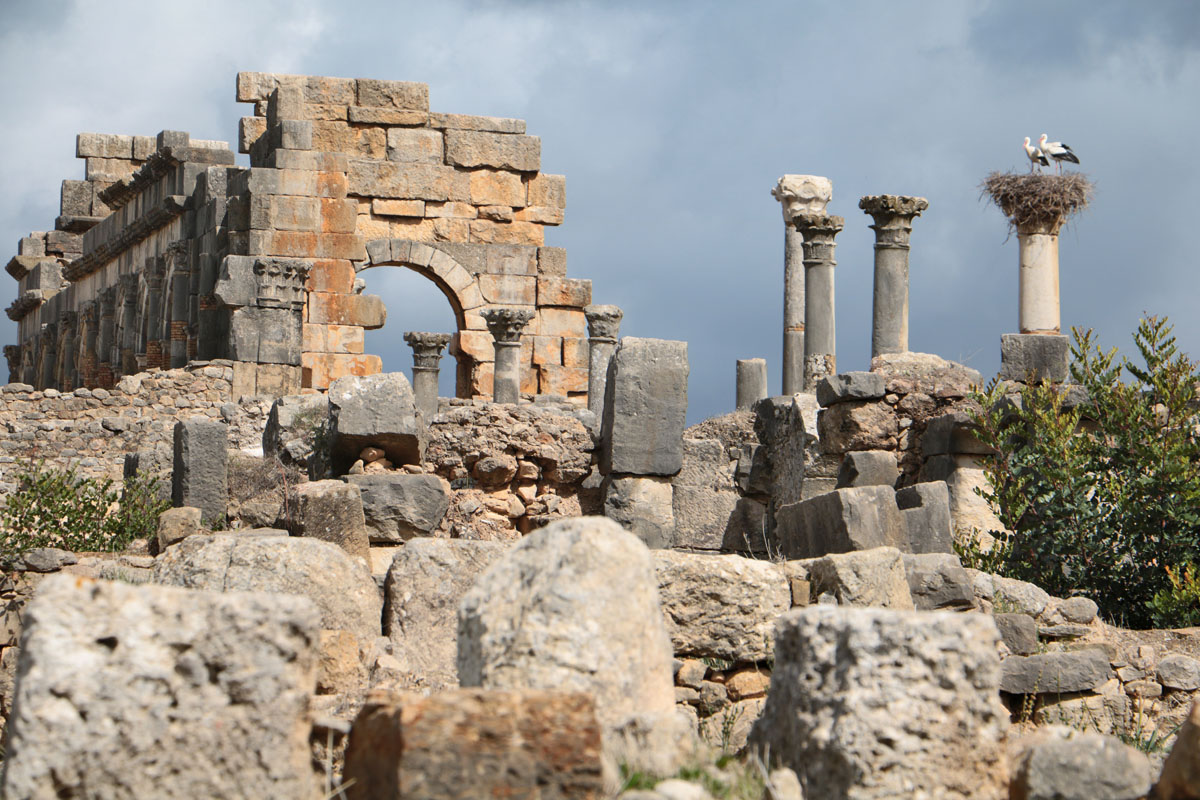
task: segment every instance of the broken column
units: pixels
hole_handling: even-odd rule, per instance
[[[752,359],[739,359],[736,364],[736,409],[749,409],[758,401],[768,396],[767,381],[767,365],[765,360],[760,358]]]
[[[805,339],[804,384],[806,388],[814,387],[824,376],[836,374],[836,345],[834,272],[835,236],[843,229],[844,221],[840,216],[804,213],[796,216],[792,222],[803,236],[805,279]]]
[[[482,314],[494,339],[495,352],[493,386],[493,401],[497,403],[517,403],[520,398],[520,339],[521,331],[532,318],[534,313],[532,309],[508,307],[495,307],[483,310]]]
[[[828,178],[810,175],[783,175],[772,190],[772,196],[781,203],[785,227],[784,324],[783,353],[783,394],[787,395],[813,389],[811,385],[806,383],[804,361],[806,353],[805,327],[806,319],[806,278],[804,268],[803,237],[793,223],[797,214],[824,214],[828,203],[832,197],[832,185]]]
[[[210,526],[224,522],[228,500],[228,428],[224,423],[203,417],[193,417],[176,422],[174,430],[174,454],[172,480],[172,500],[175,507],[188,506],[200,508],[204,525]]]
[[[859,207],[874,218],[874,224],[870,226],[875,232],[874,278],[872,341],[872,358],[885,353],[908,352],[909,282],[909,241],[913,219],[928,208],[928,200],[918,197],[890,195],[861,197]]]
[[[598,418],[602,418],[608,367],[617,346],[620,324],[623,317],[623,311],[616,305],[588,305],[584,310],[588,325],[589,343],[588,407]]]
[[[403,339],[413,350],[413,377],[412,386],[417,406],[427,420],[437,413],[438,401],[438,384],[442,351],[450,340],[450,334],[425,332],[406,332]]]

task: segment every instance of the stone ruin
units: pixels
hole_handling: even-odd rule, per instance
[[[887,194],[860,199],[876,238],[871,370],[838,373],[834,332],[835,240],[846,220],[828,213],[833,183],[819,176],[785,175],[774,190],[785,218],[783,394],[769,397],[765,360],[737,362],[737,410],[687,428],[687,343],[619,336],[620,308],[591,304],[591,282],[565,278],[565,253],[542,245],[542,226],[562,222],[563,178],[539,174],[538,143],[521,121],[431,113],[422,84],[240,73],[237,99],[256,104],[240,131],[252,168],[238,169],[227,147],[168,132],[152,138],[80,135],[88,181],[66,181],[56,231],[26,237],[8,269],[19,281],[20,346],[8,348],[13,381],[0,392],[4,475],[32,455],[97,476],[159,475],[172,501],[153,540],[121,554],[77,554],[48,548],[24,553],[0,586],[0,719],[8,727],[0,792],[7,797],[606,797],[621,789],[621,769],[656,776],[654,791],[625,791],[626,800],[710,797],[698,783],[664,778],[700,764],[716,783],[740,780],[716,755],[737,752],[769,798],[1131,798],[1171,798],[1200,797],[1200,663],[1194,650],[1119,638],[1087,597],[1053,598],[1036,586],[963,567],[952,547],[956,534],[1003,528],[976,492],[988,452],[974,436],[969,409],[979,372],[908,348],[908,237],[927,200]],[[358,270],[403,265],[434,279],[456,309],[457,332],[406,332],[415,355],[412,382],[363,353],[363,330],[384,324],[382,302],[364,293]],[[1021,333],[1002,336],[1003,379],[1062,380],[1067,362],[1057,316],[1057,248],[1042,228],[1021,235]],[[1171,757],[1155,762],[1106,734],[1181,723]],[[437,397],[439,358],[447,345],[458,362],[457,398]]]

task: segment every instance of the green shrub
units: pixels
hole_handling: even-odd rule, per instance
[[[123,498],[111,480],[80,477],[73,466],[66,469],[50,467],[39,461],[17,478],[17,487],[0,508],[0,563],[7,563],[31,548],[54,547],[75,551],[113,551],[125,548],[133,539],[150,537],[155,533],[158,515],[170,504],[157,498],[158,479],[140,475],[125,482]]]
[[[1190,561],[1175,569],[1168,565],[1164,568],[1170,585],[1156,593],[1150,602],[1149,607],[1155,627],[1191,627],[1200,626],[1200,580],[1197,576],[1194,564]]]
[[[1027,386],[1017,396],[1005,397],[1002,386],[994,383],[975,398],[983,410],[975,413],[979,439],[999,453],[985,465],[990,489],[982,492],[1006,527],[1013,532],[1002,558],[1002,574],[1036,583],[1054,595],[1084,594],[1096,601],[1104,615],[1138,627],[1164,622],[1151,605],[1156,595],[1171,588],[1168,570],[1200,559],[1200,414],[1196,401],[1197,364],[1178,351],[1168,322],[1153,317],[1142,320],[1134,337],[1142,365],[1098,348],[1091,332],[1073,331],[1071,377],[1087,391],[1088,402],[1068,408],[1064,403],[1064,388],[1048,384]]]

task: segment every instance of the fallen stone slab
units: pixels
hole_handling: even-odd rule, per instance
[[[460,602],[479,577],[512,547],[510,543],[436,538],[418,538],[411,540],[398,550],[387,572],[385,586],[384,633],[392,642],[394,656],[420,685],[435,688],[455,687],[459,685],[456,662],[457,654],[457,613]]]
[[[347,791],[348,798],[380,800],[420,797],[429,800],[457,800],[461,798],[519,797],[594,800],[604,797],[601,726],[598,722],[594,700],[587,693],[524,689],[497,690],[452,689],[427,697],[411,694],[370,698],[353,723],[345,756],[344,783],[354,782]]]
[[[174,454],[172,480],[172,500],[174,507],[189,506],[201,508],[204,523],[210,526],[224,522],[228,503],[228,450],[229,444],[228,425],[202,416],[177,421],[174,428]]]
[[[841,553],[887,546],[908,551],[907,533],[903,517],[895,501],[895,492],[887,486],[866,486],[837,490],[781,508],[777,515],[777,532],[783,556],[788,559],[816,558],[832,553]]]
[[[903,554],[904,568],[909,589],[915,608],[919,610],[965,610],[975,608],[976,604],[971,577],[962,566],[958,556],[951,553]]]
[[[289,491],[287,528],[292,536],[310,538],[328,542],[341,548],[354,558],[360,558],[369,565],[369,543],[360,488],[355,485],[336,480],[320,480],[298,484]]]
[[[772,633],[776,619],[791,607],[790,587],[782,569],[774,563],[731,555],[692,554],[663,550],[653,553],[659,598],[674,652],[678,656],[721,659],[737,662],[763,661],[771,655]]]
[[[993,616],[1005,644],[1014,655],[1028,655],[1036,653],[1039,645],[1038,636],[1038,627],[1035,621],[1027,615],[1016,613],[1000,613]]]
[[[308,750],[308,699],[314,688],[319,611],[305,598],[255,593],[211,593],[158,586],[118,584],[59,574],[43,581],[25,616],[26,633],[18,669],[15,705],[8,721],[6,762],[1,794],[10,798],[86,798],[319,797]]]
[[[1200,688],[1200,661],[1180,654],[1172,654],[1164,657],[1157,663],[1156,676],[1158,680],[1165,688],[1186,691],[1193,691]]]
[[[999,689],[1010,694],[1059,694],[1073,692],[1092,691],[1113,676],[1108,656],[1100,649],[1086,649],[1076,651],[1054,652],[1028,656],[1011,656],[1002,662],[1003,673]]]
[[[251,591],[298,595],[312,600],[321,612],[321,628],[350,631],[366,641],[380,635],[382,601],[375,582],[366,566],[351,557],[338,546],[315,539],[281,536],[248,536],[226,534],[190,536],[156,559],[153,579],[156,583],[210,591]]]
[[[886,393],[884,376],[874,372],[856,371],[835,374],[825,377],[816,386],[816,399],[821,406],[826,407],[853,400],[867,401],[883,399]]]
[[[866,486],[885,486],[894,487],[900,476],[895,453],[891,451],[856,451],[844,454],[838,474],[836,489]]]
[[[384,449],[387,459],[397,466],[420,463],[428,438],[426,422],[415,405],[415,397],[407,378],[401,373],[384,373],[367,376],[348,376],[334,381],[328,389],[330,451],[334,475],[344,475],[365,447],[372,446]]]
[[[683,458],[682,441],[687,409],[687,387],[689,368],[686,342],[630,337],[621,340],[609,364],[601,432],[600,468],[604,473],[671,476],[681,471]]]
[[[450,497],[447,486],[435,475],[391,472],[383,474],[348,475],[343,479],[361,489],[361,499],[370,541],[374,543],[402,542],[417,537],[434,535],[440,525],[449,507]]]
[[[1012,800],[1137,800],[1146,796],[1152,782],[1150,762],[1146,755],[1113,737],[1059,725],[1051,725],[1040,729],[1025,742],[1015,764],[1011,793]]]
[[[880,607],[898,610],[914,610],[914,603],[909,588],[904,561],[899,551],[888,546],[864,551],[828,555],[809,564],[809,579],[812,585],[812,591],[817,597],[828,592],[835,597],[839,605]]]
[[[998,696],[1000,674],[996,627],[986,615],[817,606],[787,612],[777,625],[774,673],[764,710],[749,736],[749,747],[770,750],[772,758],[798,773],[808,796],[821,799],[923,797],[999,800],[1007,797],[1005,737],[1010,719]]]
[[[919,483],[896,491],[895,500],[901,512],[911,553],[953,553],[952,522],[948,485],[943,481]]]

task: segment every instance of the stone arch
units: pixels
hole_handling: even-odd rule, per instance
[[[454,314],[457,328],[449,349],[457,364],[456,383],[456,396],[471,397],[474,373],[487,354],[479,352],[478,341],[475,347],[464,347],[464,331],[474,331],[483,335],[472,338],[491,344],[480,310],[486,305],[477,278],[452,256],[435,245],[404,239],[374,239],[366,244],[368,259],[356,267],[358,272],[379,266],[395,266],[407,268],[431,280],[446,297]]]

